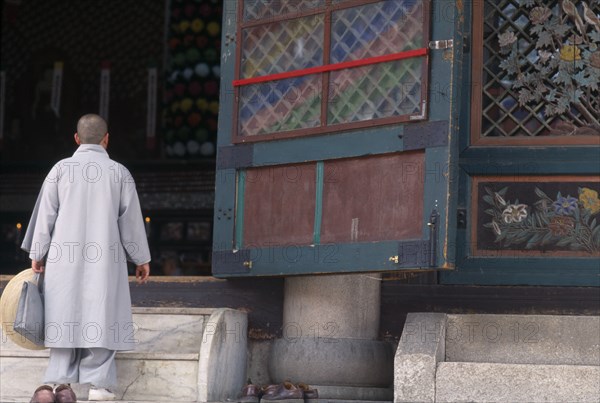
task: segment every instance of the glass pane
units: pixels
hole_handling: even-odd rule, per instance
[[[321,103],[321,75],[309,75],[303,77],[245,86],[241,87],[240,92],[239,117],[239,133],[243,136],[248,136],[316,127],[320,125]]]
[[[585,21],[584,6],[574,6],[571,17],[566,16],[561,3],[557,0],[523,6],[516,0],[492,1],[486,0],[484,8],[483,32],[484,37],[482,87],[482,118],[481,137],[600,135],[600,95],[598,84],[600,80],[600,32],[591,24],[577,24],[578,20]],[[600,14],[600,2],[590,2],[588,13]]]
[[[366,58],[404,51],[423,47],[423,36],[424,18],[422,1],[406,0],[393,0],[340,10],[333,13],[331,37],[331,62],[335,63]]]
[[[328,124],[346,123],[388,117],[421,113],[421,80],[424,57],[408,59],[337,71],[331,73],[330,80],[328,110]]]
[[[244,0],[244,21],[257,20],[255,19],[269,18],[282,15],[301,12],[322,6],[324,5],[324,0]]]
[[[241,78],[254,77],[317,66],[322,64],[323,56],[323,15],[319,15],[290,20],[248,28],[243,31],[243,44],[241,70]]]

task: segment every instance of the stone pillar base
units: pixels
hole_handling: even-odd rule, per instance
[[[394,353],[392,347],[389,343],[373,340],[322,338],[302,338],[275,340],[271,348],[269,364],[269,369],[272,380],[277,383],[289,380],[295,383],[300,382],[308,384],[333,385],[341,387],[388,387],[392,385],[393,379],[393,367]]]
[[[283,322],[283,338],[273,341],[268,366],[271,379],[275,384],[286,380],[296,383],[304,383],[318,390],[319,398],[316,403],[323,399],[339,402],[346,401],[390,401],[393,397],[393,366],[394,356],[393,347],[388,343],[377,340],[379,328],[381,277],[377,274],[345,274],[286,278],[285,283]]]

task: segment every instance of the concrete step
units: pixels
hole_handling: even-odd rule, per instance
[[[600,365],[600,317],[596,316],[525,315],[489,315],[476,314],[472,315],[448,315],[445,332],[445,362],[480,362],[517,364]]]
[[[443,362],[438,365],[436,379],[435,402],[442,402],[598,402],[600,398],[600,367],[594,366],[509,364],[485,363]]]
[[[577,402],[600,401],[600,316],[512,315],[448,315],[440,313],[410,313],[407,318],[396,354],[394,366],[394,402],[515,402],[562,401]]]
[[[112,390],[122,401],[187,402],[205,401],[212,396],[232,394],[231,389],[240,387],[236,383],[243,384],[244,374],[220,379],[214,374],[217,369],[221,376],[228,374],[219,362],[229,354],[235,356],[241,349],[246,350],[246,314],[227,309],[134,308],[133,317],[135,332],[132,336],[136,341],[136,351],[117,353],[117,377],[119,384]],[[30,351],[13,344],[5,335],[1,335],[0,354],[0,401],[29,401],[33,392],[42,382],[47,365],[49,350]],[[88,397],[83,385],[73,385],[77,395]],[[241,365],[245,367],[246,358],[243,354]]]

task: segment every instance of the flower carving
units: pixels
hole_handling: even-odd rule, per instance
[[[581,189],[579,196],[579,200],[585,209],[588,210],[592,214],[597,214],[600,210],[600,200],[597,191],[585,187]]]
[[[565,197],[558,195],[557,200],[553,204],[556,214],[563,215],[567,216],[572,214],[577,208],[577,199],[573,197],[569,196]]]
[[[596,51],[590,55],[589,60],[591,66],[595,68],[600,69],[600,51]]]
[[[517,38],[514,32],[510,31],[508,31],[498,36],[499,44],[501,47],[505,47],[510,45],[517,41]]]
[[[551,15],[552,14],[550,9],[546,7],[534,7],[530,12],[529,16],[531,21],[534,25],[538,25],[543,23],[549,19]]]
[[[502,217],[505,223],[509,224],[514,222],[518,223],[527,217],[528,213],[527,212],[527,206],[524,204],[520,204],[516,205],[511,203],[502,213]]]
[[[590,187],[577,187],[579,198],[569,196],[562,196],[561,191],[557,192],[555,199],[551,198],[539,187],[534,187],[534,192],[537,198],[533,200],[524,195],[526,203],[520,203],[518,199],[511,200],[507,196],[509,187],[505,187],[499,190],[495,190],[489,187],[484,187],[485,193],[481,198],[487,205],[483,212],[491,216],[491,220],[482,225],[495,233],[494,243],[507,247],[520,248],[524,250],[542,250],[553,249],[579,251],[594,253],[600,253],[600,226],[593,215],[600,213],[600,204],[599,189],[590,184]]]
[[[560,51],[560,56],[561,60],[566,61],[572,62],[576,60],[581,60],[581,51],[577,46],[573,45],[563,45]]]
[[[575,227],[575,222],[572,217],[564,216],[553,216],[548,225],[548,227],[553,236],[565,236],[569,234]]]

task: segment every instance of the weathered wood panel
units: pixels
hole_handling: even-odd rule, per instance
[[[424,152],[419,151],[325,162],[321,242],[325,243],[344,242],[363,242],[387,240],[418,239],[422,237],[424,178]]]
[[[244,203],[243,243],[245,248],[292,244],[299,245],[304,245],[312,243],[315,211],[315,182],[316,168],[314,164],[301,164],[248,169],[246,173]]]

